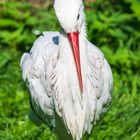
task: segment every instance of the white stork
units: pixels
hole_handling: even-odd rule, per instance
[[[86,37],[86,27],[83,0],[54,0],[54,6],[55,12],[58,19],[63,30],[62,32],[44,32],[34,43],[29,53],[24,53],[21,59],[21,66],[23,78],[26,82],[27,81],[30,92],[30,103],[31,105],[30,118],[34,123],[38,125],[42,123],[47,125],[57,133],[61,140],[81,140],[85,133],[90,133],[94,125],[107,110],[112,99],[111,94],[112,87],[113,83],[112,73],[110,67],[103,54],[99,49],[88,41]]]

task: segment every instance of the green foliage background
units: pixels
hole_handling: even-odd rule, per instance
[[[90,2],[91,3],[86,2],[87,28],[88,37],[90,41],[98,46],[104,53],[112,68],[114,79],[114,86],[113,101],[110,110],[106,115],[94,128],[90,140],[140,140],[140,67],[140,0],[96,0],[96,3]],[[55,136],[46,126],[36,127],[28,120],[27,114],[29,109],[28,92],[25,84],[22,79],[20,67],[19,65],[21,56],[24,51],[28,51],[31,47],[33,42],[38,36],[34,34],[40,33],[45,30],[59,30],[59,23],[58,23],[51,5],[51,3],[46,2],[41,5],[35,4],[35,0],[31,3],[25,0],[21,1],[15,0],[0,0],[0,140],[52,140],[56,140]]]

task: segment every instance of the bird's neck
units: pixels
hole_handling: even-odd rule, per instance
[[[62,66],[64,63],[64,66],[63,66],[68,76],[72,74],[74,76],[72,77],[68,77],[72,80],[69,81],[76,81],[77,79],[77,74],[75,64],[74,58],[70,42],[69,41],[67,34],[63,33],[61,33],[60,37],[59,56],[61,63],[62,61]],[[85,75],[83,74],[86,74],[86,68],[88,63],[87,58],[87,49],[86,42],[87,44],[86,34],[86,30],[85,25],[83,25],[79,34],[79,38],[80,54],[81,67],[83,82],[85,82]],[[75,77],[75,80],[73,80],[73,77]]]
[[[60,48],[59,46],[60,57],[64,57],[64,58],[70,55],[72,58],[73,56],[71,46],[71,45],[68,38],[67,34],[65,33],[63,29],[62,29],[60,37]],[[87,51],[86,52],[87,47],[86,45],[87,41],[86,28],[86,24],[84,21],[81,27],[81,30],[79,32],[79,41],[80,51],[80,55],[81,59],[85,58]]]
[[[71,45],[68,38],[67,34],[65,33],[63,29],[62,29],[60,37],[60,45],[59,49],[60,53],[60,58],[62,55],[62,58],[65,54],[67,57],[67,54],[63,52],[67,52],[67,53],[71,54],[72,58],[73,56],[71,46]],[[86,25],[84,21],[81,27],[81,30],[79,32],[79,41],[80,51],[80,55],[81,57],[85,55],[86,55],[86,44],[87,40],[86,36],[87,38],[86,31]]]
[[[86,29],[86,23],[84,21],[81,27],[81,29],[79,35],[79,41],[81,39],[86,41],[87,40],[86,36],[87,38]]]

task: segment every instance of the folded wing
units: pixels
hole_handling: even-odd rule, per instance
[[[38,38],[33,45],[32,49],[31,49],[30,53],[24,53],[21,59],[21,63],[20,64],[21,66],[23,79],[28,82],[27,83],[30,91],[30,97],[31,111],[29,116],[32,121],[38,125],[42,122],[46,124],[51,127],[55,127],[54,109],[53,100],[53,94],[51,86],[50,81],[51,80],[53,75],[53,71],[57,63],[58,53],[59,33],[55,32],[44,32],[43,35]]]

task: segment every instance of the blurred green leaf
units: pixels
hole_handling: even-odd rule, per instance
[[[131,3],[131,8],[135,14],[135,15],[140,21],[140,1],[138,0],[132,0],[134,1],[130,0],[124,0],[127,2]]]

